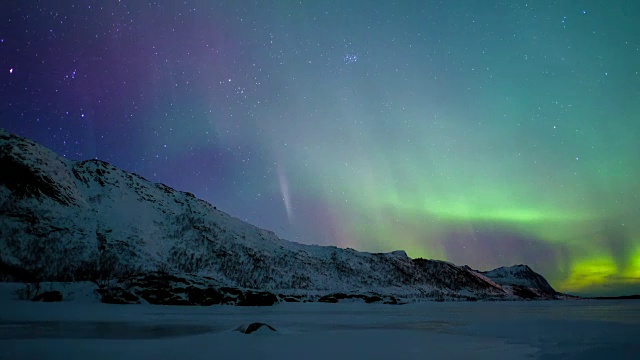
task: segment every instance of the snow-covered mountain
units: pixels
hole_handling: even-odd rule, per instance
[[[520,264],[509,267],[502,267],[489,271],[479,273],[491,279],[502,286],[507,291],[526,298],[535,298],[541,296],[554,296],[558,294],[551,286],[544,277],[532,270],[529,266]]]
[[[397,296],[405,299],[432,298],[484,299],[553,298],[556,294],[543,277],[525,266],[498,269],[484,273],[442,261],[409,258],[403,250],[386,253],[369,253],[329,246],[305,245],[280,239],[273,232],[261,229],[230,216],[192,194],[175,190],[162,184],[157,184],[98,160],[70,161],[31,141],[0,129],[0,277],[9,280],[36,273],[48,279],[78,280],[83,278],[87,269],[108,266],[119,269],[133,269],[144,272],[161,269],[176,274],[192,274],[210,279],[219,285],[269,291],[287,294],[373,293]]]

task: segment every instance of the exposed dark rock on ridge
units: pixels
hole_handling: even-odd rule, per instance
[[[59,291],[47,291],[35,296],[32,300],[32,301],[37,302],[59,302],[63,300],[63,296],[61,292]]]

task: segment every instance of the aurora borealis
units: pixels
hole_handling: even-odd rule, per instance
[[[97,158],[205,199],[228,213],[294,241],[375,252],[405,249],[409,256],[443,259],[482,270],[524,262],[545,276],[557,290],[579,294],[621,294],[640,293],[640,26],[636,20],[640,3],[634,0],[586,1],[212,1],[121,1],[7,2],[0,6],[0,127],[35,140],[70,159]]]

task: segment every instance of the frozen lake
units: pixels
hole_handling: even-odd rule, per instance
[[[282,304],[271,307],[234,307],[230,306],[190,307],[139,305],[109,305],[92,302],[32,303],[13,300],[2,304],[0,311],[0,357],[8,359],[147,359],[199,358],[324,359],[388,359],[460,358],[464,357],[481,358],[601,359],[635,358],[640,351],[640,301],[594,301],[415,303],[398,306],[360,303],[332,304],[313,303],[301,304]],[[263,330],[247,335],[234,331],[239,325],[262,321],[276,328],[277,332]]]

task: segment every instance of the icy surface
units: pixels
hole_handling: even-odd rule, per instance
[[[415,303],[398,306],[353,303],[339,304],[305,303],[288,303],[266,308],[254,308],[226,306],[196,307],[137,305],[108,305],[97,303],[80,288],[72,289],[76,298],[60,303],[34,303],[11,299],[16,284],[0,284],[0,358],[13,359],[174,359],[222,358],[301,359],[381,359],[470,358],[479,359],[560,358],[601,359],[634,358],[640,349],[640,301],[591,301]],[[262,322],[273,326],[277,332],[261,331],[246,336],[234,329],[253,322]]]

